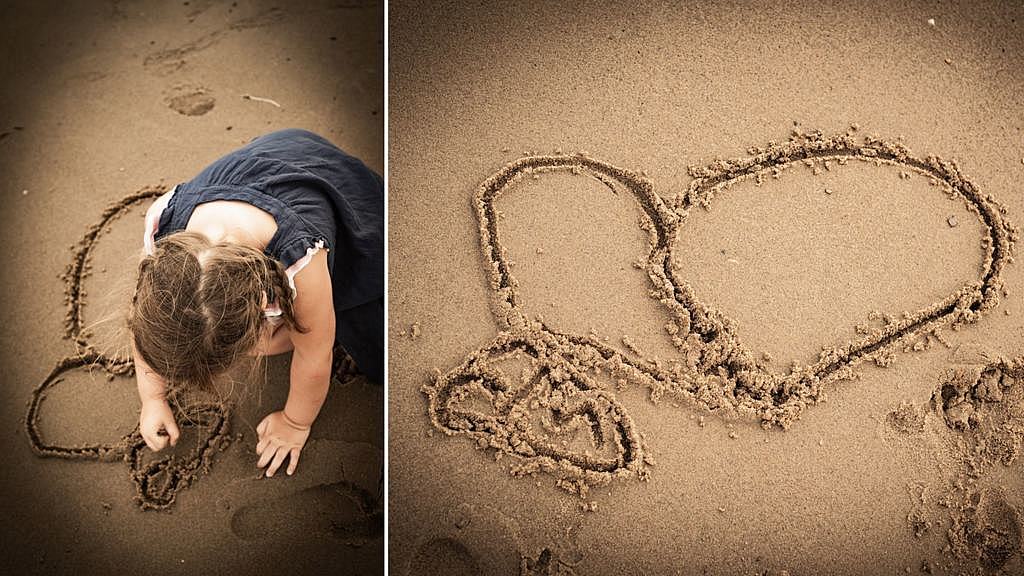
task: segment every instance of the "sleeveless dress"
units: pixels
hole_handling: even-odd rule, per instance
[[[157,240],[171,233],[184,230],[196,205],[215,200],[242,200],[273,215],[278,229],[263,252],[282,263],[295,296],[294,277],[319,249],[326,251],[332,285],[336,328],[335,340],[352,358],[360,370],[376,384],[384,381],[384,191],[381,177],[356,158],[348,155],[320,136],[302,129],[287,129],[264,135],[213,162],[193,179],[176,185],[172,190],[158,198],[146,217],[145,250],[151,254]],[[280,306],[273,302],[264,312],[270,321],[279,320]]]

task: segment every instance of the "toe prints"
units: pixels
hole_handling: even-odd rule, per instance
[[[915,158],[902,145],[872,138],[860,139],[848,134],[831,137],[799,135],[787,142],[749,151],[753,156],[692,169],[693,182],[669,204],[656,194],[652,183],[641,174],[581,155],[530,156],[512,162],[482,183],[475,197],[482,252],[494,297],[492,306],[503,331],[491,344],[471,354],[463,363],[424,387],[433,424],[447,433],[473,436],[479,446],[521,459],[518,471],[546,470],[562,477],[571,489],[629,471],[646,478],[646,456],[640,433],[616,398],[615,389],[635,384],[648,388],[653,398],[666,394],[688,399],[711,410],[725,409],[756,416],[767,426],[789,427],[806,407],[818,401],[826,385],[852,376],[855,364],[868,359],[885,365],[896,351],[944,326],[971,323],[998,304],[1003,269],[1010,261],[1016,232],[1004,218],[1005,209],[967,180],[955,164],[933,157]],[[936,196],[958,200],[979,217],[984,257],[978,277],[942,299],[873,330],[867,328],[848,344],[823,349],[816,362],[781,373],[771,371],[737,337],[735,321],[700,300],[672,263],[682,225],[693,216],[693,207],[709,207],[716,196],[744,179],[759,182],[796,165],[832,170],[854,161],[891,166],[923,176],[936,185]],[[640,210],[640,225],[648,240],[648,255],[636,265],[646,273],[649,293],[664,307],[669,319],[664,328],[676,354],[669,361],[648,357],[635,345],[623,340],[624,351],[594,336],[565,333],[527,314],[501,231],[495,201],[527,176],[536,178],[553,171],[592,176],[618,194],[627,194]],[[530,365],[518,379],[499,367],[510,355],[527,358]],[[582,442],[579,430],[591,430]]]
[[[229,433],[230,409],[222,404],[198,403],[183,407],[172,405],[176,419],[187,436],[194,429],[194,447],[182,455],[179,450],[159,458],[149,452],[137,428],[115,441],[103,443],[68,444],[48,439],[42,429],[44,403],[50,393],[65,381],[70,372],[78,370],[101,370],[107,374],[107,380],[133,376],[134,370],[131,358],[102,354],[90,339],[90,334],[83,330],[83,309],[85,305],[84,279],[92,273],[91,258],[99,238],[117,218],[127,213],[133,206],[162,194],[167,188],[159,186],[144,188],[111,205],[102,214],[99,222],[89,227],[81,241],[73,247],[73,258],[62,276],[66,286],[65,290],[67,310],[64,337],[74,340],[79,354],[61,360],[33,391],[26,418],[26,431],[31,447],[39,456],[73,459],[121,460],[127,463],[137,488],[136,501],[142,509],[165,509],[173,504],[178,493],[208,469],[217,451],[226,448],[232,440]]]

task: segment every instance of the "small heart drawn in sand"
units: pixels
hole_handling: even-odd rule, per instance
[[[229,433],[230,412],[225,405],[210,403],[196,403],[183,408],[172,404],[176,420],[184,431],[194,427],[199,433],[195,448],[183,457],[174,454],[147,460],[148,449],[137,428],[116,442],[104,444],[63,445],[47,441],[40,430],[41,408],[48,392],[61,384],[64,375],[73,370],[100,368],[115,376],[133,376],[131,364],[114,362],[93,353],[62,359],[33,392],[26,418],[26,430],[33,450],[40,456],[73,459],[122,460],[130,466],[131,476],[137,487],[136,502],[144,509],[165,509],[173,504],[178,492],[189,485],[199,473],[207,471],[215,453],[228,445],[231,440]]]

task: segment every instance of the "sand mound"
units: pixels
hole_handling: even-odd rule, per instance
[[[886,366],[898,351],[920,349],[934,340],[942,341],[940,328],[974,322],[999,303],[1002,269],[1010,262],[1016,231],[1004,218],[1005,208],[970,182],[953,163],[934,157],[914,158],[902,144],[871,138],[857,138],[850,132],[837,136],[795,133],[788,142],[749,149],[752,156],[691,169],[692,183],[669,204],[654,192],[653,184],[642,175],[580,154],[524,157],[505,166],[481,185],[475,198],[483,257],[494,294],[493,307],[502,331],[489,345],[471,353],[463,363],[424,387],[433,424],[447,434],[472,436],[478,447],[519,458],[514,475],[544,470],[560,477],[559,486],[586,497],[589,486],[605,483],[615,476],[634,474],[644,480],[653,461],[645,452],[642,436],[613,391],[635,384],[647,388],[653,401],[667,395],[713,410],[756,416],[765,427],[793,425],[805,407],[820,401],[828,385],[854,376],[854,366],[865,359]],[[853,161],[892,165],[927,178],[937,187],[936,197],[957,199],[979,218],[984,234],[980,241],[985,253],[979,277],[941,300],[900,318],[880,313],[881,327],[860,329],[854,342],[821,350],[818,361],[809,366],[794,365],[787,373],[773,373],[737,338],[734,320],[699,301],[691,287],[679,278],[671,262],[679,230],[694,207],[710,208],[716,194],[748,178],[758,182],[800,165],[814,171],[834,169]],[[613,192],[628,192],[643,211],[640,224],[649,237],[649,254],[641,263],[651,283],[650,295],[662,304],[671,319],[664,327],[679,356],[668,362],[646,357],[635,346],[622,342],[629,354],[594,336],[562,333],[523,312],[509,258],[499,236],[499,216],[493,202],[528,174],[535,178],[555,170],[597,178]],[[587,430],[587,448],[573,440]],[[904,420],[908,431],[917,425],[908,414]]]

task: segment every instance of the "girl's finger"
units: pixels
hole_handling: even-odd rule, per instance
[[[270,437],[262,437],[259,441],[256,447],[256,451],[257,455],[261,455],[266,448],[270,442]]]
[[[263,435],[268,425],[268,418],[264,418],[256,428],[257,434],[261,436]]]
[[[165,422],[165,427],[167,431],[171,446],[175,446],[180,436],[180,430],[175,422],[172,418]]]
[[[283,447],[279,447],[271,464],[267,471],[267,477],[272,477],[288,455],[288,450]]]
[[[270,461],[280,447],[278,444],[273,444],[264,449],[258,461],[257,466],[261,468],[265,467]]]
[[[300,448],[294,448],[290,451],[289,458],[289,465],[287,471],[287,473],[289,476],[293,474],[297,466],[298,461],[301,450]]]

